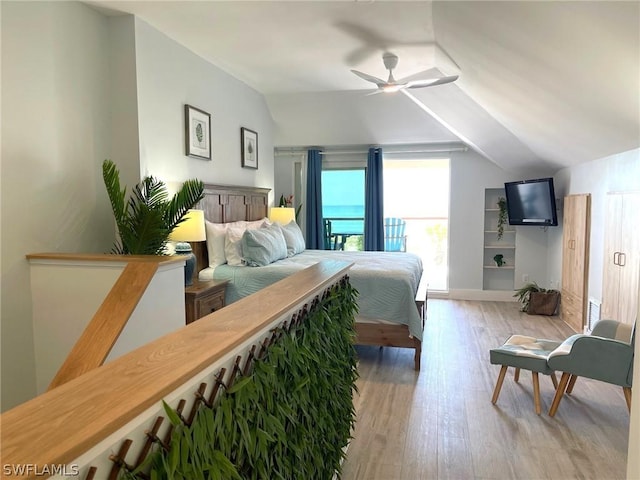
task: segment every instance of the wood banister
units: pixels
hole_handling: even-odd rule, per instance
[[[114,285],[94,316],[83,332],[49,386],[49,391],[103,364],[158,269],[158,264],[149,262],[133,262],[127,264]]]
[[[2,438],[0,445],[0,456],[4,465],[37,465],[68,464],[102,440],[122,427],[203,370],[239,347],[245,341],[336,281],[346,273],[350,265],[344,262],[328,261],[312,266],[182,328],[88,372],[0,415]]]

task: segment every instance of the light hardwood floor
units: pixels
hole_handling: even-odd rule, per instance
[[[489,364],[489,349],[500,345],[513,333],[562,340],[573,333],[558,317],[531,316],[518,312],[518,303],[441,300],[436,299],[428,301],[428,314],[423,343],[421,373],[413,370],[412,350],[398,348],[358,347],[360,376],[356,398],[357,422],[343,467],[343,480],[493,479],[625,479],[629,428],[629,416],[621,387],[580,378],[571,396],[564,397],[555,418],[546,415],[555,392],[549,376],[539,376],[543,414],[539,416],[534,413],[531,372],[522,371],[518,385],[513,380],[513,369],[509,369],[497,404],[492,406],[491,397],[500,367]]]

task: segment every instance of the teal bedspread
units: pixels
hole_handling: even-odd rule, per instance
[[[415,304],[415,296],[423,270],[420,258],[413,254],[401,252],[369,252],[306,250],[300,254],[260,267],[234,266],[222,265],[215,268],[213,278],[217,280],[229,280],[225,300],[227,304],[234,302],[284,278],[302,269],[324,260],[337,260],[354,263],[349,272],[350,282],[359,292],[358,303],[359,309],[358,318],[363,321],[372,320],[403,324],[408,326],[410,335],[422,341],[422,323]]]

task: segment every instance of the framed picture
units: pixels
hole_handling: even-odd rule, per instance
[[[242,127],[241,130],[241,140],[242,162],[242,167],[249,168],[258,169],[258,134],[252,130]]]
[[[210,114],[199,109],[189,105],[185,105],[185,131],[186,155],[193,157],[211,160],[211,135]]]

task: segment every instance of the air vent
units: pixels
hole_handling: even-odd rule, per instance
[[[589,298],[588,302],[587,323],[586,327],[587,333],[591,332],[594,326],[600,319],[600,314],[601,302],[593,298]]]

